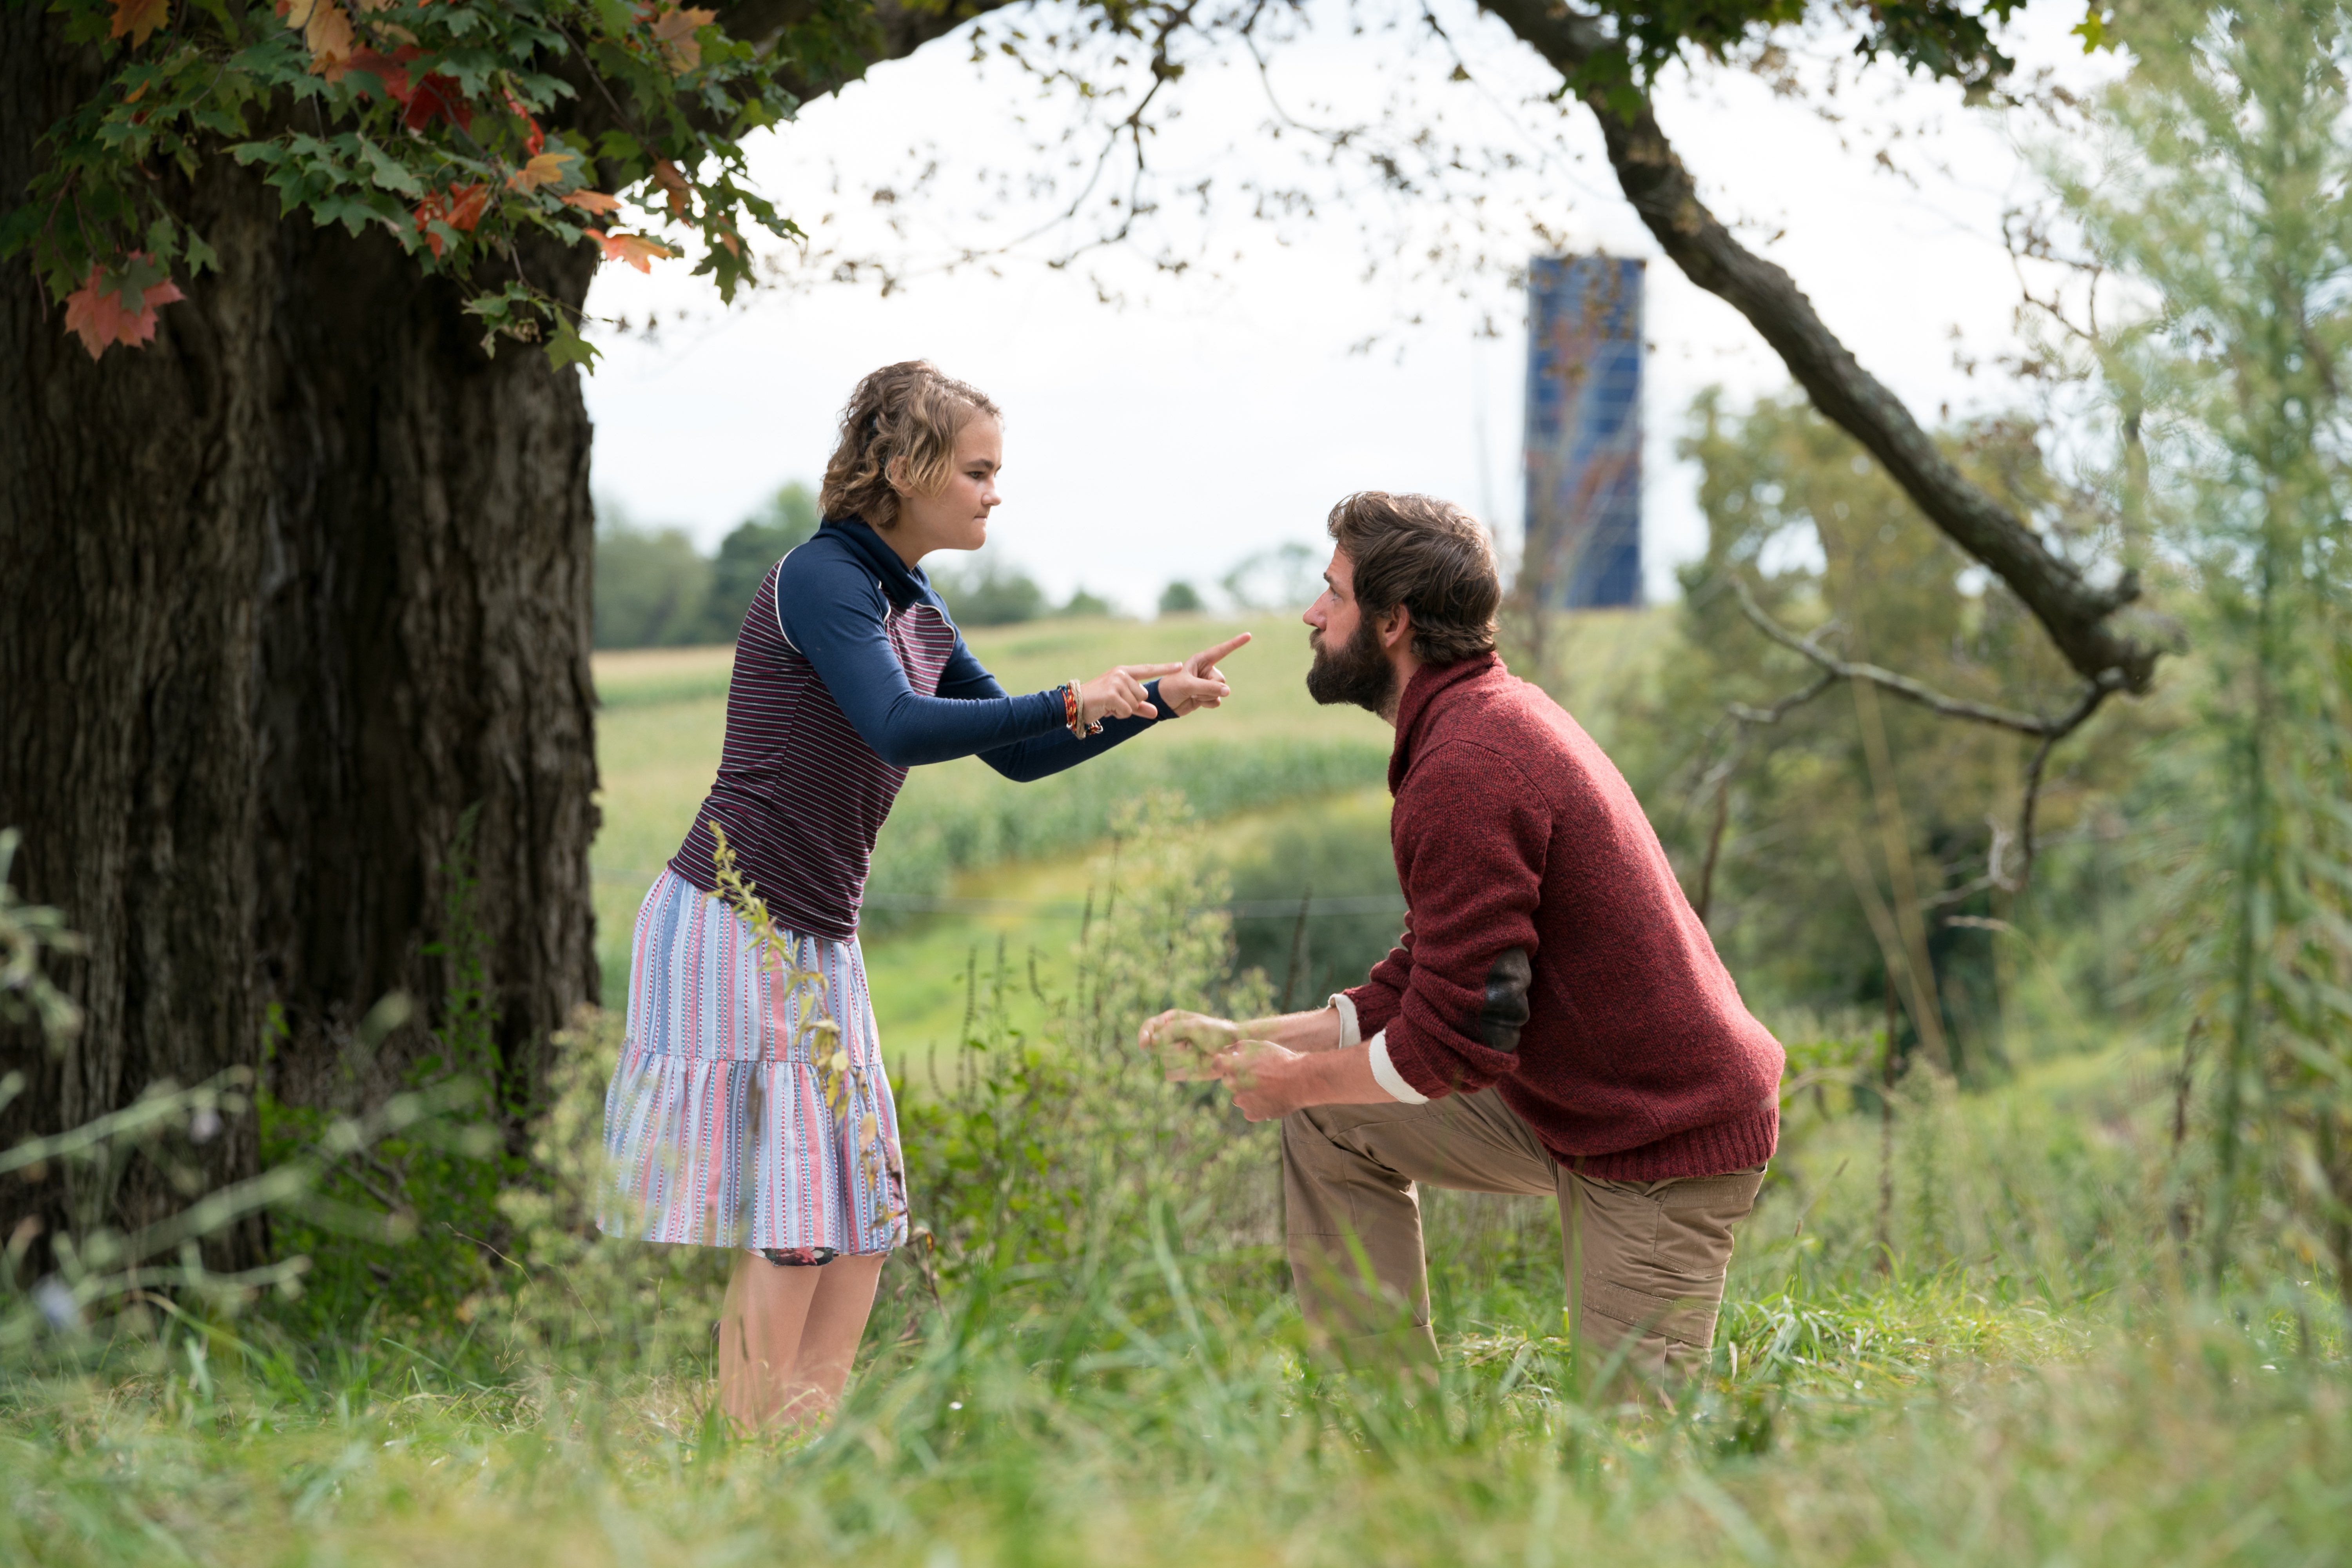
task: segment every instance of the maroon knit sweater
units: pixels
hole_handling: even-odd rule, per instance
[[[1404,1079],[1430,1097],[1494,1086],[1558,1160],[1596,1178],[1638,1181],[1715,1175],[1763,1164],[1775,1151],[1783,1048],[1748,1012],[1683,892],[1639,804],[1615,766],[1568,713],[1491,655],[1419,671],[1402,696],[1391,770],[1393,855],[1410,910],[1402,942],[1350,994],[1365,1037],[1385,1028],[1390,1060]]]

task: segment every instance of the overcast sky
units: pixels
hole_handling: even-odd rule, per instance
[[[1265,81],[1238,49],[1198,58],[1168,100],[1181,112],[1147,144],[1166,209],[1138,243],[1047,266],[1104,221],[1103,183],[1087,219],[1050,228],[1054,202],[1034,189],[1097,146],[1088,129],[1063,146],[1073,101],[949,39],[873,74],[755,143],[754,174],[814,235],[815,264],[772,247],[803,282],[831,253],[887,253],[916,273],[885,294],[871,281],[759,289],[727,310],[683,262],[602,270],[589,309],[636,329],[595,334],[605,358],[585,385],[596,431],[594,487],[640,521],[682,525],[708,548],[782,481],[819,476],[842,401],[864,372],[921,356],[984,388],[1007,410],[1006,468],[990,547],[1062,594],[1079,584],[1144,612],[1171,577],[1211,584],[1240,556],[1284,542],[1320,542],[1323,514],[1349,489],[1427,490],[1469,506],[1509,545],[1519,531],[1525,308],[1508,274],[1552,234],[1564,248],[1648,257],[1644,570],[1653,599],[1673,596],[1672,568],[1703,545],[1691,471],[1672,455],[1693,395],[1717,382],[1742,398],[1784,387],[1786,371],[1741,318],[1682,279],[1619,197],[1589,115],[1540,102],[1557,80],[1493,21],[1443,0],[1435,8],[1472,80],[1450,81],[1455,57],[1423,31],[1350,31],[1339,8],[1271,51]],[[2001,213],[2038,190],[2019,144],[2038,132],[1881,66],[1855,73],[1829,37],[1798,50],[1810,95],[1780,96],[1755,72],[1710,67],[1664,84],[1659,118],[1717,211],[1791,274],[1863,362],[1929,419],[2009,402],[1999,375],[1957,368],[1955,353],[1988,363],[2015,342],[2017,285],[2000,239]],[[1267,88],[1284,112],[1312,124],[1430,127],[1442,142],[1517,166],[1452,176],[1449,205],[1366,195],[1359,160],[1316,167],[1297,129],[1275,138]],[[2025,67],[2082,88],[2115,71],[2065,36],[2081,5],[2038,0],[2007,41]],[[1256,189],[1304,186],[1324,193],[1313,216],[1253,217]],[[999,246],[1046,226],[987,265],[944,272],[931,266],[960,248]],[[1164,195],[1205,179],[1213,191],[1205,215]],[[1149,265],[1155,245],[1196,260],[1181,278]],[[1486,262],[1431,267],[1416,259],[1447,244]],[[1819,94],[1833,65],[1848,79],[1834,100]],[[1463,239],[1474,206],[1484,235]]]

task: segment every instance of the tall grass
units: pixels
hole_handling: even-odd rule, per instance
[[[2341,370],[2352,340],[2352,25],[2335,5],[2290,3],[2252,16],[2159,0],[2129,12],[2138,65],[2108,101],[2111,157],[2097,177],[2075,171],[2065,187],[2100,257],[2145,286],[2158,307],[2108,349],[2112,378],[2149,399],[2169,545],[2193,567],[2210,680],[2179,821],[2199,841],[2178,889],[2179,946],[2187,957],[2183,1032],[2209,1027],[2220,1044],[2211,1117],[2215,1166],[2205,1232],[2211,1276],[2239,1265],[2269,1269],[2274,1249],[2296,1270],[2325,1258],[2341,1288],[2352,1287],[2352,403]]]
[[[2341,1513],[2352,1492],[2352,1380],[2329,1315],[2252,1298],[2201,1307],[2176,1290],[2160,1169],[2171,1143],[2168,1058],[2131,1046],[2032,1070],[1997,1092],[1964,1097],[1915,1074],[1897,1126],[1891,1267],[1877,1247],[1878,1121],[1848,1088],[1794,1096],[1776,1177],[1743,1240],[1711,1376],[1673,1413],[1592,1405],[1560,1327],[1559,1265],[1550,1205],[1429,1195],[1435,1300],[1449,1359],[1435,1388],[1324,1373],[1307,1357],[1278,1257],[1272,1129],[1242,1123],[1211,1088],[1164,1083],[1129,1044],[1136,1017],[1173,1001],[1252,1008],[1263,994],[1230,993],[1230,929],[1193,914],[1224,891],[1178,812],[1165,803],[1117,825],[1078,952],[1003,978],[1042,1004],[1019,1026],[992,983],[937,1092],[908,1095],[906,1130],[919,1240],[893,1261],[847,1405],[823,1436],[732,1435],[710,1400],[709,1337],[725,1257],[602,1239],[589,1227],[614,1022],[592,1018],[568,1037],[528,1183],[503,1200],[516,1239],[465,1311],[393,1334],[362,1321],[338,1332],[253,1305],[236,1319],[193,1305],[68,1357],[0,1356],[0,1559],[30,1563],[703,1563],[777,1557],[896,1563],[1567,1563],[1572,1561],[2324,1562],[2342,1556]]]

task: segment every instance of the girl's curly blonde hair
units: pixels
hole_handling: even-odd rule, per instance
[[[876,530],[887,530],[898,521],[900,487],[925,495],[936,494],[946,486],[954,462],[955,437],[977,415],[1002,419],[1001,411],[982,391],[945,375],[927,361],[894,363],[868,374],[858,384],[843,413],[840,440],[825,469],[820,498],[821,514],[827,519],[860,518]]]

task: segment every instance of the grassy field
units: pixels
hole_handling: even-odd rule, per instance
[[[2207,1144],[2189,1129],[2179,1046],[2021,988],[2013,1076],[1968,1091],[1923,1061],[1882,1096],[1865,1027],[1790,1024],[1782,1143],[1734,1264],[1711,1373],[1670,1410],[1598,1394],[1562,1325],[1559,1221],[1549,1203],[1437,1192],[1422,1194],[1444,1366],[1434,1385],[1331,1373],[1310,1358],[1281,1259],[1276,1128],[1242,1123],[1214,1091],[1168,1084],[1120,1042],[1151,1006],[1312,994],[1381,943],[1394,916],[1373,910],[1298,926],[1284,900],[1390,896],[1384,730],[1359,714],[1314,710],[1295,689],[1302,654],[1268,637],[1262,702],[1136,744],[1121,788],[1172,784],[1210,802],[1191,819],[1157,813],[1111,844],[1106,795],[1019,792],[972,768],[921,770],[910,790],[947,895],[981,902],[901,921],[868,946],[900,1076],[919,1247],[895,1255],[845,1411],[824,1435],[741,1436],[712,1415],[709,1357],[722,1256],[595,1241],[585,1221],[617,1019],[565,1038],[528,1183],[507,1190],[497,1251],[455,1313],[380,1291],[348,1322],[261,1300],[236,1313],[148,1296],[130,1305],[121,1334],[0,1357],[0,1563],[593,1565],[836,1562],[929,1568],[1658,1564],[2334,1564],[2352,1560],[2352,1380],[2342,1306],[2261,1214],[2246,1223],[2248,1266],[2216,1274],[2192,1234]],[[597,849],[607,948],[708,784],[721,722],[725,656],[693,650],[603,659],[606,828]],[[1013,685],[1202,640],[1214,626],[1018,627],[981,640]],[[1558,652],[1591,691],[1645,677],[1659,617],[1595,619]],[[1057,833],[1035,839],[1003,814],[1045,799]]]

